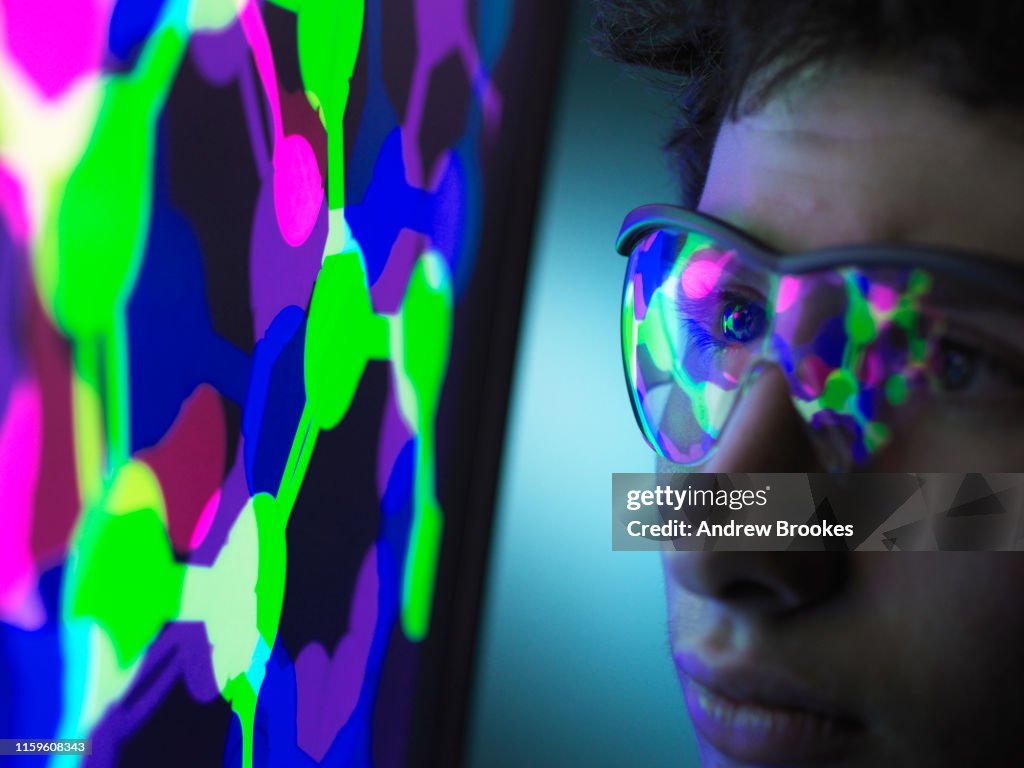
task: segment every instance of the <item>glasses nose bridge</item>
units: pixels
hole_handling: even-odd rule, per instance
[[[723,467],[711,470],[722,462],[721,445],[751,440],[747,433],[760,436],[756,440],[793,444],[794,438],[766,434],[760,422],[764,421],[794,423],[792,428],[802,432],[810,451],[800,451],[812,460],[813,466],[791,466],[785,471],[806,471],[849,472],[855,466],[853,446],[854,438],[830,424],[818,422],[814,416],[818,409],[806,407],[809,403],[799,397],[795,380],[776,355],[769,354],[767,352],[753,360],[739,382],[739,392],[731,404],[728,415],[715,438],[714,444],[707,454],[705,471],[726,471]],[[763,378],[771,378],[785,382],[782,386],[771,387],[773,395],[768,400],[760,390],[758,381]],[[745,451],[756,456],[763,456],[766,446],[751,446]],[[760,465],[734,468],[727,471],[760,471]],[[753,409],[747,405],[747,398],[756,399]],[[780,459],[775,457],[768,460],[773,467]],[[791,414],[788,418],[782,416],[783,410]],[[734,453],[734,447],[729,447],[726,452]],[[751,419],[760,423],[753,425]],[[735,430],[744,430],[742,435]]]

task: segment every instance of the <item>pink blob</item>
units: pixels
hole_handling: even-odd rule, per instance
[[[109,8],[95,0],[0,0],[6,34],[8,51],[49,100],[54,100],[79,77],[88,73],[98,71],[104,51],[107,26],[109,21]]]
[[[3,501],[3,534],[0,538],[0,617],[25,629],[38,628],[44,621],[43,609],[35,589],[36,567],[31,548],[31,535],[35,490],[39,475],[42,444],[42,395],[35,381],[20,381],[13,387],[4,419],[0,426],[0,497]]]
[[[825,384],[832,368],[819,357],[811,354],[801,360],[797,369],[797,377],[805,392],[810,398],[816,398],[820,396],[824,389]]]
[[[798,295],[800,282],[798,278],[791,276],[783,276],[780,281],[775,309],[777,313],[784,312],[791,307]]]
[[[732,256],[732,252],[726,252],[716,259],[710,256],[690,261],[684,269],[681,278],[681,286],[688,297],[694,299],[703,298],[711,292],[719,281],[721,272]],[[713,254],[716,252],[708,248],[707,253]]]
[[[899,295],[897,291],[891,287],[875,283],[870,286],[868,294],[868,300],[871,305],[878,310],[883,311],[890,311],[896,307]]]
[[[323,182],[313,149],[305,138],[297,134],[292,134],[275,143],[273,160],[274,172],[274,205],[279,228],[284,239],[290,246],[297,247],[307,240],[315,224],[324,198]]]
[[[163,491],[167,517],[168,534],[175,550],[181,554],[189,551],[196,529],[212,495],[221,487],[226,449],[226,438],[223,410],[219,395],[212,387],[205,383],[200,385],[184,403],[172,426],[158,443],[137,453],[135,458],[148,464],[158,479]]]
[[[857,373],[857,378],[866,385],[872,387],[878,386],[886,376],[887,370],[881,352],[878,348],[873,347],[867,350]]]
[[[215,519],[222,493],[221,489],[217,488],[204,506],[190,538],[189,544],[189,548],[193,550],[197,549],[205,539]]]
[[[0,164],[0,217],[6,222],[8,230],[17,244],[23,244],[27,241],[29,233],[29,220],[23,193],[16,176]]]

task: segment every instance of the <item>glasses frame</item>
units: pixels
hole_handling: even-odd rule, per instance
[[[739,228],[708,214],[668,204],[650,204],[635,208],[625,217],[616,242],[616,251],[628,259],[622,296],[631,288],[629,267],[636,247],[651,233],[660,230],[703,235],[735,252],[741,261],[777,275],[799,275],[843,267],[872,266],[917,267],[964,278],[1024,307],[1024,265],[1016,266],[990,254],[937,246],[884,242],[833,246],[801,252],[784,252],[774,248]],[[635,419],[649,445],[652,441],[644,426],[644,417],[638,412],[629,373],[629,356],[633,350],[627,350],[622,338],[623,370]],[[625,313],[625,301],[621,301],[621,313]],[[684,466],[700,465],[705,459]],[[652,444],[652,448],[661,456],[658,446]]]
[[[1015,266],[989,254],[935,246],[883,242],[834,246],[800,252],[785,252],[772,248],[745,231],[711,215],[667,204],[654,204],[637,207],[625,217],[616,242],[617,253],[629,258],[638,244],[654,230],[688,231],[707,236],[736,250],[740,260],[777,274],[803,274],[846,266],[882,266],[919,267],[967,278],[1024,305],[1024,266]]]

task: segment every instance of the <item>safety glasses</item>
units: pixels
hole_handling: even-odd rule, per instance
[[[737,229],[712,217],[665,204],[640,207],[625,217],[616,248],[629,258],[622,303],[622,345],[626,378],[637,421],[650,445],[664,458],[682,465],[700,464],[711,455],[743,391],[765,365],[777,365],[787,378],[793,403],[827,467],[840,470],[865,463],[928,406],[950,398],[983,410],[986,403],[1003,402],[1024,392],[1024,280],[1020,269],[987,257],[927,247],[879,244],[837,247],[796,254],[780,254]]]

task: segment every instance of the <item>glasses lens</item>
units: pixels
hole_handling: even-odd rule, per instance
[[[769,335],[769,298],[773,290],[774,276],[744,264],[738,254],[700,233],[657,230],[641,241],[633,251],[627,273],[623,312],[623,331],[625,364],[632,400],[640,424],[652,446],[664,457],[681,465],[702,461],[713,447],[755,362],[763,357]]]
[[[836,469],[863,463],[889,441],[896,421],[910,417],[912,404],[920,404],[931,391],[934,345],[941,334],[941,315],[928,310],[927,298],[934,282],[930,274],[918,269],[894,268],[844,268],[801,275],[782,275],[772,302],[774,326],[772,355],[789,378],[794,407],[803,417],[829,468]]]
[[[783,275],[771,304],[773,319],[772,355],[789,377],[794,406],[803,416],[831,468],[842,469],[866,463],[895,437],[897,431],[906,436],[928,434],[927,445],[936,454],[962,454],[959,442],[966,432],[997,423],[996,417],[1019,405],[1024,389],[1020,372],[1023,309],[1018,299],[1007,298],[961,274],[919,268],[870,266],[841,268],[802,275]]]
[[[745,385],[763,362],[778,366],[788,379],[794,408],[803,418],[827,468],[840,469],[865,463],[892,439],[895,430],[921,416],[924,405],[940,404],[938,419],[950,418],[955,409],[962,424],[981,422],[1023,400],[1024,314],[1020,301],[997,298],[990,289],[946,272],[894,266],[850,266],[801,274],[777,274],[705,234],[689,231],[655,230],[634,248],[627,271],[623,303],[623,338],[626,375],[635,412],[649,443],[666,459],[684,465],[700,464],[713,450]]]

